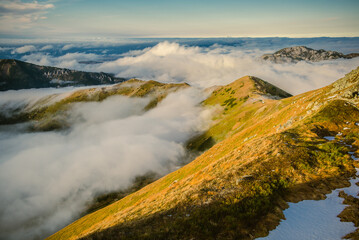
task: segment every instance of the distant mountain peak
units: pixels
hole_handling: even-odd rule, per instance
[[[334,51],[327,51],[323,49],[316,50],[305,46],[296,46],[284,48],[272,54],[264,54],[261,58],[264,60],[273,62],[278,63],[293,63],[301,61],[317,62],[319,61],[336,59],[341,58],[349,59],[351,58],[358,57],[359,53],[352,53],[346,55],[342,53]]]

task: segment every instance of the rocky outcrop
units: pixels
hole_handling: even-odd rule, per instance
[[[35,88],[54,87],[74,86],[81,85],[89,85],[112,84],[124,81],[126,79],[114,77],[112,74],[102,73],[86,72],[46,66],[41,66],[13,59],[0,59],[0,91]]]
[[[344,98],[349,101],[354,103],[358,103],[357,102],[359,98],[359,66],[358,68],[345,75],[346,76],[338,80],[331,85],[332,89],[326,94],[329,95],[335,96],[336,95],[332,95],[335,93],[342,98]]]
[[[349,59],[351,58],[358,57],[359,53],[352,53],[346,55],[342,53],[334,51],[327,51],[323,49],[317,50],[313,49],[303,46],[297,46],[293,47],[290,47],[282,49],[272,54],[265,54],[260,58],[266,61],[270,61],[276,63],[293,63],[301,61],[317,62],[319,61],[336,59],[341,58]]]

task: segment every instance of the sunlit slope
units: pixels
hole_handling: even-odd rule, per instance
[[[252,120],[257,121],[270,114],[286,106],[287,102],[275,101],[279,99],[292,96],[290,94],[258,78],[250,76],[245,76],[225,86],[216,87],[211,95],[205,100],[203,104],[208,107],[217,107],[217,114],[211,127],[206,133],[193,139],[189,143],[189,147],[195,149],[204,150],[215,143],[224,139],[240,131],[253,124]]]
[[[89,239],[251,239],[255,237],[264,236],[277,225],[282,215],[282,209],[286,207],[286,201],[297,201],[305,199],[320,199],[332,189],[347,184],[346,178],[355,174],[354,163],[347,151],[357,151],[359,144],[359,117],[357,92],[359,88],[359,68],[330,86],[296,96],[280,100],[268,99],[260,99],[263,93],[254,98],[254,90],[248,86],[248,98],[244,103],[240,95],[233,95],[237,104],[218,112],[217,121],[207,134],[220,142],[209,149],[191,163],[132,194],[102,209],[83,217],[47,239],[77,239],[82,237]],[[204,102],[210,105],[221,102],[223,97],[223,104],[230,95],[213,95]],[[324,136],[337,136],[335,141],[327,141]],[[221,135],[219,128],[224,129],[225,134]],[[228,85],[221,89],[228,92]]]

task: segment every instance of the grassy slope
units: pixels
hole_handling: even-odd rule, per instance
[[[135,79],[132,79],[122,83],[107,87],[100,87],[75,91],[71,95],[67,96],[59,101],[52,103],[52,99],[56,99],[56,95],[52,95],[41,99],[33,105],[29,106],[24,110],[19,110],[19,114],[14,114],[15,117],[8,119],[4,116],[0,116],[0,123],[5,124],[28,121],[29,120],[35,120],[36,124],[33,125],[34,130],[52,130],[62,128],[67,126],[66,120],[68,111],[74,103],[81,102],[102,101],[107,98],[115,95],[119,95],[133,97],[146,97],[150,98],[150,103],[144,108],[147,110],[156,106],[158,102],[165,98],[170,93],[188,87],[188,84],[167,84],[154,81],[143,81]]]
[[[198,149],[205,149],[209,144],[218,142],[252,125],[251,119],[255,118],[257,120],[273,113],[286,106],[286,102],[279,102],[272,99],[283,97],[289,97],[291,95],[258,78],[247,76],[245,76],[226,86],[219,87],[215,89],[211,96],[204,101],[204,106],[223,106],[217,113],[213,126],[204,134],[191,140],[188,147]]]
[[[286,206],[285,201],[297,201],[310,198],[315,199],[323,198],[325,193],[336,187],[346,184],[345,178],[355,172],[353,163],[347,153],[349,149],[338,141],[328,142],[321,137],[343,132],[339,140],[351,144],[355,151],[359,145],[359,127],[354,123],[359,117],[355,99],[347,98],[349,93],[359,86],[358,69],[333,85],[296,96],[279,100],[261,99],[251,91],[248,98],[242,95],[249,89],[253,89],[253,85],[246,85],[249,81],[245,81],[244,85],[239,81],[216,91],[205,103],[209,105],[221,103],[228,109],[218,113],[217,123],[206,133],[219,142],[191,163],[132,194],[108,206],[80,219],[53,235],[48,239],[75,239],[90,235],[90,239],[106,238],[149,239],[167,238],[171,239],[196,238],[237,238],[250,239],[254,237],[263,236],[279,222],[281,211]],[[239,90],[248,87],[246,91]]]

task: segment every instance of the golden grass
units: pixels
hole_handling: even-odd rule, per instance
[[[256,101],[260,94],[254,92],[253,81],[247,76],[229,85],[216,89],[213,93],[203,104],[208,105],[222,105],[223,111],[216,117],[217,121],[209,130],[206,136],[212,136],[219,142],[192,162],[132,194],[104,208],[83,217],[47,239],[77,239],[90,234],[116,225],[123,224],[145,218],[174,208],[180,205],[193,205],[200,204],[223,194],[228,194],[223,189],[232,188],[241,189],[241,194],[234,198],[230,197],[225,198],[230,202],[237,201],[253,196],[258,191],[264,196],[272,195],[271,188],[267,188],[265,176],[272,173],[282,177],[277,181],[283,181],[286,187],[326,177],[338,176],[344,171],[348,171],[353,168],[352,162],[339,150],[334,147],[318,148],[319,144],[327,144],[313,129],[319,126],[333,132],[337,132],[346,125],[341,116],[347,116],[345,120],[351,122],[352,132],[359,133],[359,127],[352,123],[359,117],[357,108],[344,108],[343,113],[338,107],[346,101],[327,100],[327,93],[331,87],[324,88],[281,100],[272,100]],[[242,182],[236,182],[239,176],[252,175],[259,181],[264,185],[249,185]],[[328,161],[326,157],[334,153],[344,159],[334,165],[326,165]],[[323,153],[319,162],[312,154],[318,149]],[[328,109],[339,111],[337,114],[327,115]],[[291,178],[290,183],[285,183],[284,177]],[[351,136],[347,141],[357,142]],[[335,116],[340,116],[339,121]]]

